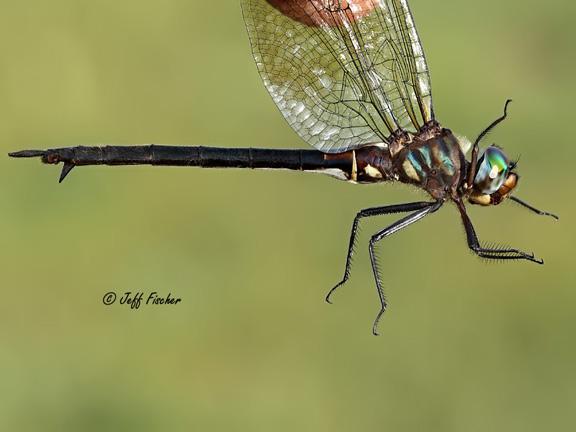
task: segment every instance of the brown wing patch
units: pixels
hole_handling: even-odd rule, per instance
[[[299,22],[309,26],[317,27],[326,26],[334,27],[342,24],[342,19],[339,18],[339,13],[346,13],[348,17],[354,20],[362,17],[368,14],[375,8],[373,0],[273,0],[267,0],[271,5],[277,9],[283,14]]]

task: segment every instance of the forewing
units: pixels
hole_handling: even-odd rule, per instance
[[[324,152],[342,152],[371,143],[388,143],[390,135],[399,130],[415,133],[427,122],[434,119],[429,74],[424,55],[409,8],[405,0],[241,0],[244,16],[257,66],[266,87],[280,110],[293,129],[308,143]]]

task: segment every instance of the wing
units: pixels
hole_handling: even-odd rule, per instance
[[[342,152],[371,143],[389,143],[391,135],[399,129],[415,133],[426,123],[434,119],[429,73],[422,47],[406,0],[241,0],[243,12],[257,66],[265,85],[279,109],[292,127],[304,140],[319,150],[330,153]]]

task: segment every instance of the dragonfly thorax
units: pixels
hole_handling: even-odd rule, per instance
[[[439,134],[423,141],[417,137],[413,142],[409,144],[397,155],[395,164],[397,167],[400,181],[418,186],[425,190],[436,199],[445,199],[457,196],[466,167],[465,157],[458,140],[449,129],[442,129]]]

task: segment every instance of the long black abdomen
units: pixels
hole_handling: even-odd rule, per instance
[[[240,168],[263,169],[282,169],[325,172],[336,171],[342,179],[350,178],[353,164],[353,152],[331,155],[315,150],[258,149],[254,148],[225,148],[193,146],[142,145],[144,146],[82,146],[42,150],[28,150],[11,153],[10,156],[19,158],[30,157],[40,157],[44,163],[53,164],[64,163],[63,178],[74,166],[99,165],[140,165],[177,166],[191,166],[207,168]]]
[[[44,163],[70,162],[76,165],[137,165],[142,164],[172,166],[193,166],[209,168],[247,168],[292,169],[296,170],[309,169],[314,169],[324,164],[324,153],[313,150],[286,150],[239,148],[222,148],[198,146],[194,147],[152,145],[132,146],[76,147],[49,150],[41,157]]]

